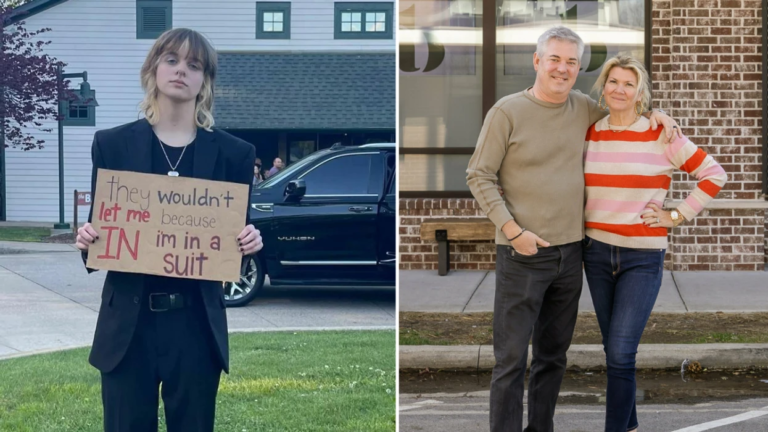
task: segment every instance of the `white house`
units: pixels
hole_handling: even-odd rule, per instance
[[[74,190],[90,190],[91,165],[90,150],[94,132],[136,120],[140,116],[138,106],[142,98],[139,70],[155,38],[166,29],[184,27],[194,29],[206,35],[220,54],[214,113],[217,125],[254,144],[267,169],[278,155],[289,162],[334,143],[359,144],[368,141],[395,141],[395,18],[393,1],[371,0],[367,1],[301,0],[275,1],[237,0],[34,0],[17,9],[13,21],[24,20],[26,29],[52,28],[42,36],[51,42],[45,52],[67,64],[65,73],[85,72],[99,106],[92,110],[72,110],[73,115],[87,118],[64,122],[90,125],[64,126],[64,176],[65,220],[72,222]],[[5,151],[5,172],[0,172],[0,183],[5,184],[5,194],[0,199],[0,212],[9,221],[55,222],[59,217],[57,124],[47,125],[54,133],[35,132],[36,138],[45,139],[45,149],[24,152],[10,148]],[[81,79],[72,79],[71,87],[77,92]]]

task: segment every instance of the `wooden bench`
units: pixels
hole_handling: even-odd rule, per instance
[[[422,222],[420,226],[420,233],[422,241],[437,241],[438,245],[438,275],[443,276],[448,273],[450,266],[450,259],[449,242],[459,240],[491,240],[495,239],[496,229],[495,225],[487,218],[450,218],[446,219],[428,219]]]

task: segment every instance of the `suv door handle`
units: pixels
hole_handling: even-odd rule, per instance
[[[348,208],[350,212],[359,213],[368,212],[372,211],[372,207],[368,206],[362,207],[364,206],[353,206]]]

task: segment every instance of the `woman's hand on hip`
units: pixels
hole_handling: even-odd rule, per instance
[[[78,249],[82,251],[88,251],[89,245],[93,243],[98,240],[99,236],[95,229],[94,229],[90,223],[85,223],[83,227],[80,227],[77,231],[76,244],[75,244]]]
[[[670,228],[674,227],[670,212],[662,210],[655,204],[650,203],[645,208],[652,210],[645,213],[640,217],[643,219],[643,224],[651,228]]]
[[[249,223],[238,236],[237,238],[239,249],[243,255],[248,255],[253,254],[259,251],[263,248],[262,238],[259,230],[255,229],[253,225]]]

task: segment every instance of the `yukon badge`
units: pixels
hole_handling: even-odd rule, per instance
[[[281,241],[314,241],[316,237],[310,236],[293,236],[289,237],[283,236],[284,237],[278,236],[278,240]]]

